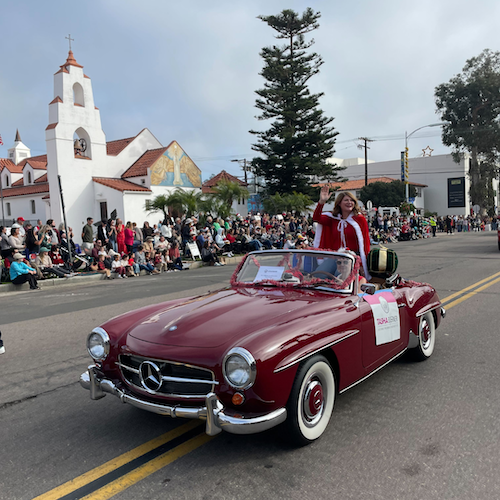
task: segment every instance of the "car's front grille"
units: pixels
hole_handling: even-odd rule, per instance
[[[118,365],[125,380],[130,384],[154,394],[186,399],[193,398],[204,398],[209,393],[214,391],[214,386],[218,384],[212,371],[191,365],[131,355],[120,355]]]

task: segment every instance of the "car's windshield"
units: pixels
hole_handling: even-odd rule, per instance
[[[337,291],[352,291],[352,285],[357,271],[354,257],[340,252],[304,251],[298,250],[280,251],[267,251],[252,253],[247,256],[241,267],[233,274],[232,284],[242,284],[255,286],[316,287],[323,287]]]

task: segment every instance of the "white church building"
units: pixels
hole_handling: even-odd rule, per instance
[[[63,220],[59,181],[62,188],[68,226],[73,228],[76,242],[80,240],[81,229],[89,216],[95,220],[108,219],[114,210],[124,222],[131,221],[141,226],[145,220],[157,222],[162,213],[152,214],[147,212],[145,203],[160,194],[168,195],[177,188],[201,192],[201,171],[175,140],[165,148],[148,129],[143,129],[134,137],[107,142],[102,128],[99,109],[95,106],[91,81],[77,62],[70,49],[67,60],[54,75],[54,97],[49,106],[49,123],[45,131],[47,154],[33,157],[17,131],[13,147],[8,150],[8,158],[0,160],[0,177],[2,189],[2,215],[8,224],[19,217],[34,221],[52,219],[59,225]]]

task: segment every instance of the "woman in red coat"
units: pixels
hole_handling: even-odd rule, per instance
[[[134,239],[134,232],[133,227],[131,222],[127,222],[127,223],[124,230],[124,242],[127,248],[128,253],[132,252],[133,251]]]
[[[118,248],[118,252],[121,256],[123,253],[127,253],[127,248],[125,244],[125,227],[121,219],[117,219],[116,230],[116,239]]]
[[[330,197],[329,187],[325,186],[321,189],[319,202],[313,215],[313,220],[318,222],[314,243],[315,247],[324,249],[337,250],[344,248],[351,250],[360,255],[366,279],[370,279],[367,267],[366,257],[370,250],[370,241],[368,224],[365,218],[361,213],[356,197],[348,192],[341,193],[337,196],[334,206],[333,213],[327,212],[323,212],[323,207]]]

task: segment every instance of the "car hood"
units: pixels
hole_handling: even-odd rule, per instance
[[[135,339],[162,345],[185,347],[211,348],[217,347],[236,338],[242,338],[249,334],[274,324],[285,323],[281,328],[286,327],[286,323],[291,322],[301,316],[307,316],[314,312],[310,309],[317,310],[319,303],[324,307],[327,298],[329,308],[334,307],[335,296],[306,290],[296,290],[233,288],[211,293],[171,305],[166,304],[164,308],[147,315],[134,324],[128,334]],[[345,298],[338,297],[338,300],[344,302]]]

